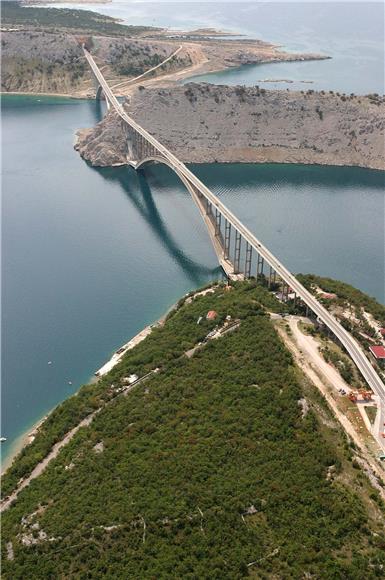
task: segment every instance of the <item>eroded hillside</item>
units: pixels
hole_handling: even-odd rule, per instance
[[[269,91],[255,87],[233,87],[191,83],[187,85],[161,89],[138,87],[126,107],[127,112],[142,126],[165,145],[183,162],[254,162],[309,163],[358,166],[385,170],[384,142],[385,132],[385,100],[377,95],[359,96],[309,91],[305,92]],[[79,131],[78,148],[82,156],[94,165],[114,165],[127,163],[127,142],[126,135],[114,113],[110,113],[96,128]]]

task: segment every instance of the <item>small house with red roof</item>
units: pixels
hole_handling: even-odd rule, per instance
[[[206,316],[207,321],[208,320],[214,320],[217,316],[217,312],[214,310],[209,310]]]
[[[372,354],[375,359],[380,365],[384,367],[385,365],[385,347],[381,345],[378,345],[374,346],[370,346],[369,348]]]

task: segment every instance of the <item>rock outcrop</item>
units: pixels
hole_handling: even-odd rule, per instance
[[[271,162],[359,166],[385,170],[384,144],[385,114],[385,99],[376,95],[362,96],[350,96],[321,92],[293,92],[277,90],[269,91],[255,87],[233,87],[191,83],[187,85],[164,89],[139,87],[125,106],[129,114],[184,162]],[[77,148],[82,156],[94,165],[105,166],[127,163],[127,144],[126,135],[115,113],[111,112],[93,129],[81,130],[78,134]]]

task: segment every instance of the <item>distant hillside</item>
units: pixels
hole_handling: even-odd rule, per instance
[[[1,1],[1,23],[3,28],[9,28],[14,26],[21,27],[21,26],[28,27],[33,25],[42,29],[53,31],[59,29],[65,29],[73,31],[81,31],[82,34],[89,33],[95,34],[128,35],[132,36],[150,30],[150,27],[142,26],[129,26],[120,24],[117,19],[94,12],[94,11],[63,8],[25,6],[20,2],[16,0]]]
[[[125,107],[132,117],[165,145],[183,162],[260,162],[299,163],[358,166],[385,170],[384,140],[385,136],[385,99],[379,95],[359,96],[310,91],[304,92],[292,92],[281,90],[267,90],[256,87],[230,86],[191,83],[187,85],[164,89],[146,88],[138,89]],[[81,132],[78,146],[82,155],[94,165],[125,164],[127,152],[126,137],[112,113],[94,129]]]
[[[2,515],[3,579],[80,578],[212,578],[233,580],[239,578],[380,578],[385,564],[383,525],[384,508],[379,496],[358,467],[354,451],[319,394],[303,377],[274,329],[266,310],[281,311],[286,308],[260,286],[250,282],[237,284],[230,291],[220,285],[215,291],[185,300],[169,316],[165,324],[153,330],[110,374],[62,404],[44,424],[35,440],[16,461],[4,480],[8,493],[63,434],[91,412],[100,409],[88,427],[83,427],[37,479],[21,492],[15,504]],[[158,369],[130,391],[128,377],[134,373],[140,377]],[[205,318],[209,310],[217,312],[216,318]],[[210,340],[216,327],[218,335]]]
[[[89,68],[86,62],[80,45],[75,36],[65,31],[45,31],[28,28],[22,30],[2,32],[2,63],[1,90],[7,92],[56,93],[87,96],[89,92],[93,97],[95,91]],[[114,37],[98,35],[99,36],[87,36],[87,40],[99,58],[106,63],[103,70],[108,79],[114,79],[114,84],[139,74],[162,61],[175,51],[175,45],[169,42],[148,39],[139,41],[135,38]],[[182,54],[169,62],[168,69],[176,68],[190,64],[187,54]]]

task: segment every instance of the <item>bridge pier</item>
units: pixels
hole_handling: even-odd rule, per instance
[[[245,279],[249,279],[251,275],[252,255],[252,247],[246,240],[246,246],[245,267]]]
[[[263,277],[264,259],[260,254],[259,255],[258,253],[257,262],[257,269],[256,276],[257,280],[262,275]]]
[[[104,100],[106,102],[107,110],[110,110],[111,105],[109,100],[105,94],[102,87],[99,82],[96,78],[97,77],[93,76],[95,89],[95,100],[100,101]]]
[[[215,235],[218,236],[220,235],[221,231],[221,218],[222,216],[220,212],[219,212],[217,208],[215,211]]]
[[[230,246],[231,238],[231,225],[226,218],[225,223],[225,237],[224,252],[224,256],[226,260],[229,259]]]
[[[235,238],[234,259],[234,272],[235,274],[239,273],[240,262],[241,244],[241,235],[236,229],[235,231]]]
[[[380,397],[385,405],[385,389],[381,378],[373,368],[365,352],[357,342],[346,330],[289,271],[282,264],[198,178],[163,145],[129,116],[119,103],[95,62],[91,54],[83,43],[83,52],[95,78],[102,89],[108,105],[112,106],[121,119],[136,132],[142,136],[142,147],[141,155],[136,159],[128,160],[129,164],[136,169],[140,168],[142,162],[151,161],[164,163],[170,167],[180,178],[190,193],[192,198],[198,207],[206,226],[219,262],[228,277],[232,279],[242,279],[243,275],[239,273],[242,237],[258,254],[257,276],[263,276],[264,258],[268,265],[273,267],[279,278],[285,282],[288,287],[282,290],[288,295],[289,286],[306,305],[306,312],[309,316],[309,310],[324,324],[329,327],[332,332],[341,342],[356,364],[368,384]],[[226,256],[230,251],[230,230],[228,225],[225,229],[225,241],[219,232],[215,235],[216,220],[213,215],[212,204],[235,229],[235,265]],[[152,146],[147,149],[148,157],[144,157],[144,151],[143,142]],[[98,98],[102,94],[97,85]],[[244,272],[248,274],[249,262]],[[383,448],[383,439],[380,444]]]

